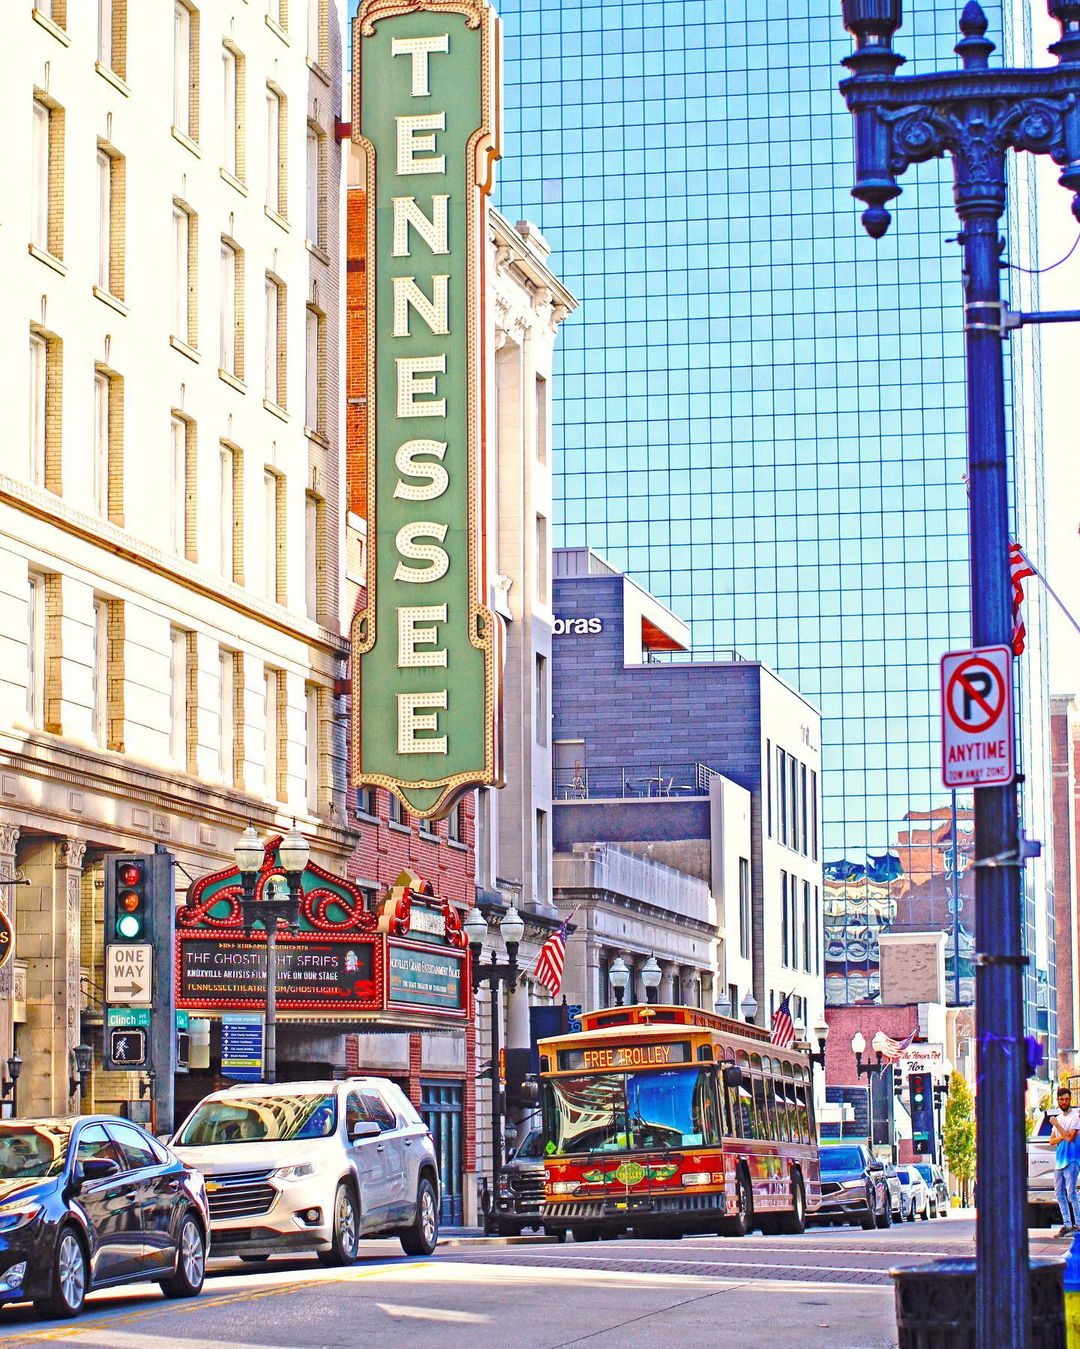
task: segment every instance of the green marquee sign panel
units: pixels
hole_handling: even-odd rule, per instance
[[[425,818],[445,815],[461,792],[478,785],[502,785],[500,754],[502,623],[487,605],[485,494],[489,359],[488,319],[484,310],[488,198],[498,146],[498,25],[492,8],[479,0],[363,0],[354,26],[354,136],[365,151],[367,170],[367,444],[362,448],[368,485],[368,564],[366,602],[354,623],[354,767],[358,784],[389,788],[411,812]]]

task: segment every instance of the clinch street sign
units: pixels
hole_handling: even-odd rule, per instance
[[[481,0],[362,0],[354,27],[354,135],[365,151],[367,178],[367,461],[369,545],[366,598],[353,627],[354,691],[359,690],[352,751],[357,784],[389,788],[418,817],[442,817],[461,793],[477,785],[502,785],[500,754],[502,624],[486,602],[484,489],[490,346],[484,306],[487,248],[487,201],[499,148],[497,71],[499,32],[494,11]]]

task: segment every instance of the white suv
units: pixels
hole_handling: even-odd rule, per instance
[[[206,1182],[214,1253],[259,1262],[274,1252],[312,1250],[325,1265],[348,1265],[355,1260],[361,1236],[398,1236],[407,1255],[431,1255],[437,1243],[439,1204],[438,1166],[430,1133],[406,1095],[387,1079],[365,1077],[340,1081],[237,1086],[205,1096],[177,1131],[171,1143],[178,1156],[201,1172]]]

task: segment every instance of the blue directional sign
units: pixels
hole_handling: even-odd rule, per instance
[[[234,1012],[224,1014],[222,1018],[222,1044],[221,1071],[223,1075],[237,1081],[261,1081],[263,1076],[264,1034],[263,1016],[259,1013],[247,1013]]]

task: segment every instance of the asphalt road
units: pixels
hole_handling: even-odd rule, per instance
[[[309,1260],[276,1260],[258,1268],[214,1260],[202,1297],[188,1302],[167,1302],[151,1284],[91,1296],[83,1316],[76,1322],[40,1322],[27,1307],[0,1309],[0,1341],[14,1349],[55,1341],[88,1349],[283,1349],[351,1346],[368,1339],[420,1349],[456,1345],[547,1349],[580,1344],[654,1349],[658,1342],[679,1346],[846,1346],[869,1349],[896,1344],[893,1289],[888,1270],[897,1264],[974,1253],[971,1217],[953,1216],[868,1234],[857,1229],[813,1229],[800,1237],[690,1238],[680,1240],[503,1244],[474,1239],[447,1240],[430,1260],[402,1259],[397,1242],[365,1242],[360,1261],[349,1270],[327,1270]],[[1066,1244],[1033,1232],[1033,1251],[1063,1253]]]

